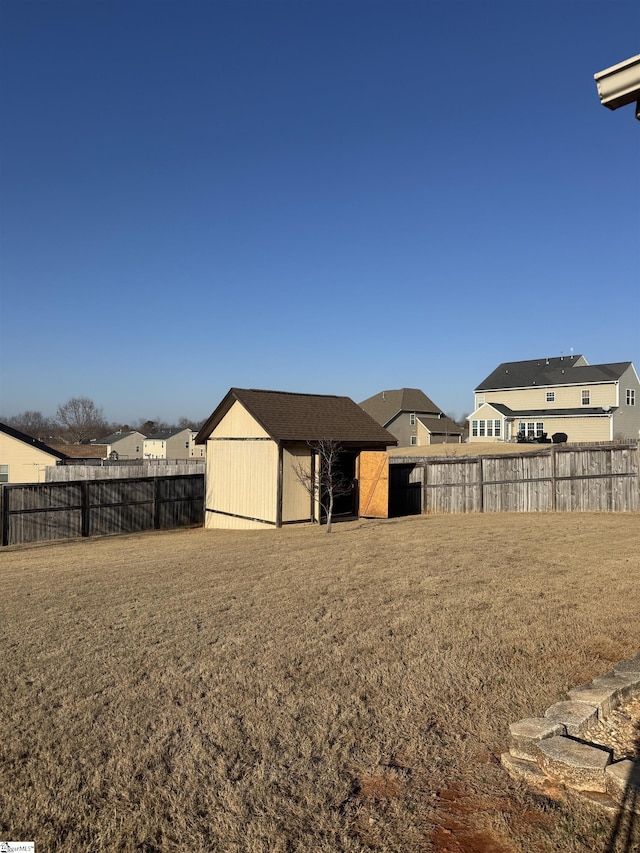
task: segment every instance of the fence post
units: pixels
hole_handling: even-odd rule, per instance
[[[158,477],[154,477],[154,505],[153,509],[154,515],[154,519],[153,526],[154,530],[158,530],[160,527],[160,478]]]
[[[83,481],[81,484],[81,496],[82,536],[86,538],[90,536],[90,512],[89,489],[89,481]]]
[[[427,513],[429,510],[427,485],[428,481],[428,465],[426,460],[423,460],[423,482],[422,491],[423,495],[422,508],[422,513]]]
[[[4,486],[0,486],[0,507],[2,523],[1,536],[1,542],[2,546],[7,546],[9,543],[9,523],[8,500],[7,491]]]
[[[483,514],[484,511],[484,496],[483,473],[483,467],[484,457],[480,455],[479,460],[478,470],[479,478],[479,502],[478,511]]]
[[[556,483],[557,473],[556,466],[557,462],[556,451],[556,445],[553,443],[550,449],[551,455],[551,508],[554,513],[557,509],[556,490]]]

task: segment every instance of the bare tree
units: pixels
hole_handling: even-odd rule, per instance
[[[58,406],[55,420],[65,431],[69,442],[78,443],[86,439],[97,438],[108,431],[108,425],[104,417],[102,409],[95,404],[91,399],[84,397],[75,397]]]
[[[332,519],[335,499],[350,493],[353,488],[353,483],[344,473],[339,463],[342,448],[338,442],[332,439],[327,439],[311,442],[307,442],[312,452],[311,466],[307,467],[301,462],[296,463],[292,468],[297,479],[310,495],[314,501],[318,502],[325,514],[328,534],[332,529]]]
[[[183,416],[184,417],[180,417],[177,423],[177,427],[181,429],[188,428],[195,430],[199,430],[204,423],[204,419],[199,421],[187,418]]]
[[[34,411],[29,410],[6,419],[5,423],[10,426],[32,437],[44,442],[50,441],[57,429],[50,418],[44,415],[39,411]]]

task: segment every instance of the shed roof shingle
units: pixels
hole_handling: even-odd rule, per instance
[[[396,439],[350,398],[342,396],[307,394],[249,389],[232,388],[200,430],[196,438],[196,443],[204,443],[215,427],[237,400],[261,425],[272,439],[279,441],[307,441],[334,440],[343,445],[369,446],[397,445]]]

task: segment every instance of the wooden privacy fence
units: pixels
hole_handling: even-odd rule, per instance
[[[422,513],[586,511],[638,511],[640,504],[639,445],[634,443],[581,447],[552,445],[530,453],[479,455],[475,457],[465,456],[397,457],[391,459],[391,467],[413,465],[416,472],[420,471],[422,482]],[[394,499],[400,506],[403,500],[397,494]]]
[[[5,546],[59,539],[67,539],[159,529],[166,529],[204,524],[204,474],[189,475],[108,480],[97,480],[36,484],[5,484],[0,491],[0,513],[2,521],[1,545]]]
[[[89,479],[108,479],[174,476],[179,475],[205,473],[205,459],[186,459],[184,460],[122,460],[116,461],[96,460],[96,464],[74,464],[70,463],[54,466],[48,466],[45,470],[45,482],[64,482]]]

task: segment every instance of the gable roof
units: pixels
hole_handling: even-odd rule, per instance
[[[107,445],[112,445],[126,438],[137,435],[144,439],[145,435],[136,430],[128,430],[124,431],[116,432],[92,442],[96,444]]]
[[[447,416],[435,417],[417,416],[417,419],[433,434],[461,435],[464,429]]]
[[[476,387],[475,391],[501,390],[539,386],[557,386],[617,381],[632,363],[627,362],[593,365],[585,364],[582,355],[575,355],[516,362],[504,362]],[[582,359],[583,364],[575,364]]]
[[[67,459],[104,459],[107,455],[107,445],[98,444],[90,445],[85,445],[80,444],[76,445],[56,445],[53,449],[58,451],[64,455]]]
[[[179,427],[175,428],[172,428],[162,431],[153,434],[146,437],[146,440],[167,440],[186,431],[190,433],[192,432],[191,428],[187,427]]]
[[[15,439],[20,441],[36,449],[60,459],[66,459],[66,454],[47,445],[43,442],[4,423],[0,422],[0,431]]]
[[[385,390],[361,402],[359,406],[379,423],[385,426],[401,412],[416,413],[438,414],[442,411],[419,389],[403,388],[395,390]]]
[[[196,444],[203,444],[216,426],[236,402],[240,402],[274,441],[308,441],[335,440],[344,446],[349,445],[362,447],[372,445],[378,446],[397,445],[397,440],[393,436],[348,397],[341,396],[306,394],[249,389],[232,388],[204,424],[196,437]]]

